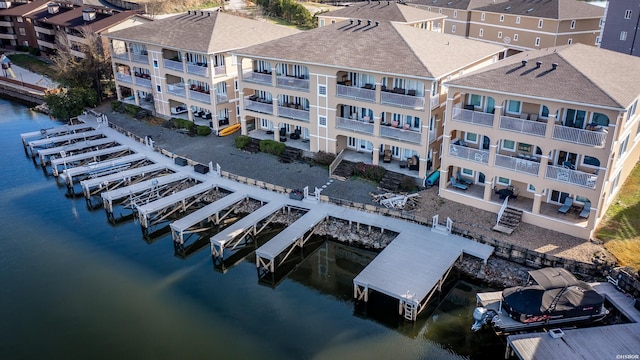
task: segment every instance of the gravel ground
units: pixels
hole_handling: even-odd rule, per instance
[[[303,161],[286,164],[278,162],[275,156],[263,153],[252,154],[236,149],[232,140],[238,135],[223,137],[212,136],[204,137],[190,137],[175,130],[133,119],[126,115],[112,112],[108,102],[96,109],[106,114],[111,122],[140,136],[151,136],[157,145],[178,155],[205,164],[211,162],[220,164],[222,169],[231,173],[295,189],[308,186],[311,192],[315,187],[322,188],[323,195],[372,205],[376,205],[369,193],[380,193],[375,184],[357,179],[342,181],[330,179],[326,168],[310,165]],[[491,227],[495,224],[496,214],[437,197],[437,187],[421,191],[417,201],[418,205],[411,211],[412,214],[430,219],[434,215],[439,214],[441,220],[450,217],[458,227],[465,228],[471,232],[556,256],[590,263],[596,253],[610,260],[614,258],[601,246],[589,241],[525,223],[521,223],[512,235],[508,235],[492,231]]]

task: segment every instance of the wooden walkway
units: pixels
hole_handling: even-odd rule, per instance
[[[632,297],[626,295],[622,292],[617,290],[613,285],[607,282],[590,283],[590,285],[599,293],[603,295],[626,317],[631,321],[635,322],[640,324],[640,311],[634,307],[635,299]]]

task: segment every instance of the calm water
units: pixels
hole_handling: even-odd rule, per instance
[[[45,116],[31,112],[24,106],[0,99],[0,143],[3,151],[0,157],[0,229],[0,359],[366,359],[422,359],[499,358],[504,348],[494,337],[469,332],[475,289],[461,282],[429,314],[423,314],[417,323],[404,323],[395,316],[395,304],[382,301],[380,306],[370,305],[366,314],[352,304],[352,279],[375,255],[326,242],[274,287],[259,284],[252,254],[225,273],[214,270],[209,251],[205,249],[183,259],[175,256],[170,235],[149,243],[143,240],[139,225],[131,221],[111,226],[102,210],[89,211],[84,200],[65,197],[66,190],[27,157],[18,134],[59,125]]]

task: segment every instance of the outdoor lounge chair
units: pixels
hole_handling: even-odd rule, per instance
[[[590,213],[591,203],[586,201],[579,215],[579,217],[584,218],[588,218]]]
[[[460,171],[458,169],[458,171],[456,175],[456,179],[459,183],[467,185],[471,185],[473,183],[471,180],[467,179],[462,176]]]
[[[463,190],[465,190],[469,187],[467,185],[460,183],[456,181],[455,177],[452,176],[450,180],[453,187]]]
[[[560,213],[566,214],[569,210],[573,204],[573,198],[569,197],[566,197],[564,203],[558,210],[559,214]]]
[[[392,154],[391,150],[384,150],[383,161],[383,162],[388,163],[390,163],[392,158]]]

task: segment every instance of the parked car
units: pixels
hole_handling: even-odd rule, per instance
[[[178,106],[176,107],[171,107],[171,114],[179,114],[187,112],[187,110],[186,106]]]

